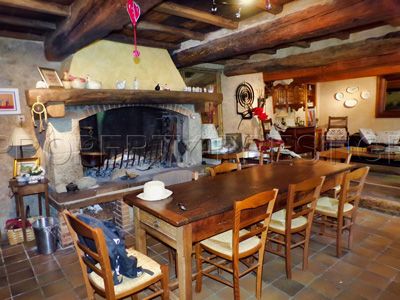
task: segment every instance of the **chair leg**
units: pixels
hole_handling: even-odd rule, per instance
[[[343,219],[339,220],[338,218],[336,238],[336,254],[338,258],[341,257],[342,253],[342,233]]]
[[[239,300],[240,298],[240,290],[239,273],[239,265],[234,263],[233,264],[233,280],[234,298],[235,300]]]
[[[176,262],[176,253],[175,249],[171,248],[169,248],[168,251],[168,257],[170,258],[168,258],[170,265],[172,264],[174,265],[175,275],[177,278],[178,276],[178,270]]]
[[[131,299],[134,300],[138,300],[138,295],[136,294],[132,295],[131,294]]]
[[[261,295],[262,281],[262,270],[263,264],[262,266],[261,260],[259,260],[258,265],[257,271],[256,286],[256,299],[259,300],[261,299]],[[264,253],[259,253],[259,257],[261,255],[264,255]]]
[[[285,236],[285,262],[287,279],[291,279],[292,278],[291,265],[291,240],[290,242],[291,237],[289,236]]]
[[[163,275],[161,279],[161,283],[163,291],[162,298],[162,300],[168,300],[169,298],[169,273],[168,266],[166,265],[161,265],[161,270]]]
[[[197,271],[196,280],[196,286],[195,291],[198,293],[200,293],[202,288],[202,268],[201,251],[201,247],[200,243],[197,243],[195,246],[196,260]]]
[[[354,224],[352,218],[350,221],[350,225],[348,229],[348,248],[350,249],[352,248],[353,236],[353,232],[352,228],[353,224]]]
[[[305,241],[303,251],[303,267],[302,269],[303,271],[307,269],[308,268],[308,264],[309,248],[309,242],[310,238],[311,226],[310,227],[306,229],[305,237]]]

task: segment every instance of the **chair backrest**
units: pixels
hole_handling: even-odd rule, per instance
[[[321,189],[325,179],[325,176],[320,177],[312,178],[296,184],[290,184],[289,186],[288,197],[286,207],[286,230],[285,228],[286,234],[290,233],[292,220],[298,217],[302,216],[307,218],[307,224],[311,225],[317,201],[320,196]]]
[[[241,169],[241,165],[236,163],[225,162],[221,164],[211,168],[209,168],[210,174],[213,177],[217,175],[217,174],[221,174],[230,172],[234,171],[239,170]]]
[[[332,161],[344,163],[349,164],[352,156],[352,153],[341,151],[336,150],[338,149],[330,149],[330,150],[319,152],[317,153],[317,157],[322,160],[328,161]]]
[[[369,167],[363,167],[354,171],[346,173],[343,178],[342,188],[340,193],[339,200],[339,209],[338,207],[339,212],[338,217],[340,217],[343,212],[343,208],[346,203],[350,203],[357,209],[360,199],[362,190],[364,186],[365,182],[367,176],[369,171]],[[357,210],[355,208],[354,212]]]
[[[261,121],[261,124],[263,132],[264,140],[266,140],[268,139],[271,128],[273,126],[272,119],[270,118],[264,121]]]
[[[280,157],[281,147],[282,142],[273,140],[271,139],[267,139],[263,141],[255,139],[254,142],[256,143],[258,150],[260,154],[259,159],[259,164],[262,165],[264,164],[264,157],[263,155],[267,153],[269,155],[270,161],[272,164],[274,162],[278,162]],[[272,149],[277,149],[277,151],[273,151]]]
[[[328,129],[333,128],[348,128],[348,118],[347,116],[343,117],[333,117],[329,116],[328,119]]]
[[[89,268],[98,275],[104,279],[105,294],[107,299],[115,299],[114,286],[109,256],[104,235],[101,229],[89,226],[83,222],[66,210],[64,210],[63,215],[70,233],[72,237],[75,248],[77,252],[87,290],[90,285],[87,269]],[[80,242],[78,236],[95,241],[94,242],[97,250],[98,251],[94,252]],[[93,264],[88,258],[88,257],[92,258],[97,263]],[[99,266],[95,266],[97,265],[98,262]]]
[[[165,186],[167,186],[182,183],[187,182],[198,179],[198,174],[197,172],[193,172],[190,170],[175,170],[167,172],[158,174],[154,176],[153,175],[153,180],[158,180],[164,182]]]
[[[262,192],[240,201],[236,201],[234,205],[233,246],[233,259],[240,259],[239,252],[239,244],[244,241],[253,237],[261,235],[260,244],[256,250],[261,250],[261,253],[264,253],[266,238],[268,229],[276,198],[278,193],[278,189],[273,189],[273,190]],[[265,207],[264,213],[255,213],[255,211],[261,207]],[[244,228],[248,228],[248,233],[241,235],[238,233]],[[250,226],[250,225],[258,224],[255,226]]]

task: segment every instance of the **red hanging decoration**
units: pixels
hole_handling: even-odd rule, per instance
[[[140,8],[138,4],[132,0],[128,0],[127,3],[127,11],[131,20],[133,26],[134,34],[134,42],[135,48],[133,52],[133,56],[135,57],[139,57],[140,56],[140,52],[137,48],[136,29],[137,22],[139,18],[141,13]]]

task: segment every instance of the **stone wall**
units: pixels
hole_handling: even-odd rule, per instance
[[[26,89],[34,88],[37,81],[41,79],[36,66],[41,66],[58,70],[62,64],[47,61],[44,56],[44,52],[42,43],[36,42],[23,41],[7,38],[0,38],[0,63],[1,67],[0,78],[0,88],[18,88],[22,113],[25,117],[25,121],[23,125],[27,132],[31,134],[37,150],[31,151],[28,153],[39,157],[43,160],[42,152],[39,145],[42,141],[42,136],[35,132],[30,117],[30,109],[26,106],[25,93]],[[13,174],[13,160],[16,155],[15,150],[8,147],[10,137],[13,130],[18,124],[17,115],[0,115],[0,228],[3,233],[4,224],[7,219],[15,216],[15,203],[9,192],[8,183]],[[26,199],[26,204],[30,204],[33,214],[37,213],[37,205],[31,202],[37,198]]]

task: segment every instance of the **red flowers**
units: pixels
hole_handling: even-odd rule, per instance
[[[268,116],[264,111],[262,107],[257,107],[252,110],[254,115],[261,121],[266,121],[268,118]]]

